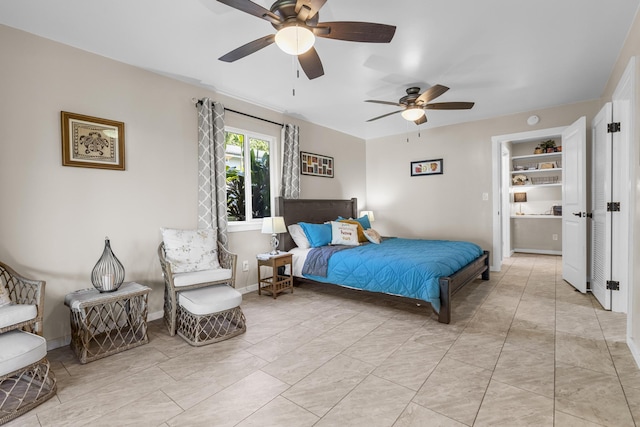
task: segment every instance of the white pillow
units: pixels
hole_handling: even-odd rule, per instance
[[[372,243],[376,244],[380,244],[381,242],[381,237],[379,233],[375,230],[371,228],[364,230],[364,234],[367,239]]]
[[[171,264],[173,273],[181,273],[206,270],[217,269],[221,268],[218,261],[216,232],[212,229],[188,230],[161,228],[165,250],[166,258]]]
[[[13,302],[10,298],[8,290],[2,282],[0,280],[0,307],[11,304]]]
[[[359,245],[358,236],[358,228],[357,224],[353,224],[349,223],[331,221],[332,232],[332,236],[331,245]]]
[[[298,247],[302,249],[307,249],[311,247],[310,243],[302,227],[298,224],[292,224],[288,226],[289,233],[296,245]]]

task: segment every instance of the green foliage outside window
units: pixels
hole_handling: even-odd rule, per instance
[[[251,218],[261,218],[270,216],[270,178],[269,141],[252,138],[248,138],[250,151],[251,214]],[[230,132],[226,132],[225,138],[227,146],[236,146],[240,148],[239,153],[235,155],[237,165],[231,166],[228,155],[226,170],[227,194],[227,208],[229,221],[247,221],[247,209],[245,193],[245,176],[243,155],[244,151],[244,135]],[[231,151],[227,147],[227,154]]]

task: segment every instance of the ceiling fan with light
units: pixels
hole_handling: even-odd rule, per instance
[[[403,107],[403,109],[389,113],[367,120],[369,122],[395,114],[401,113],[404,119],[415,122],[418,125],[428,122],[424,110],[455,110],[470,109],[474,106],[474,102],[451,102],[431,103],[429,102],[445,93],[450,88],[440,85],[435,85],[420,94],[420,87],[411,87],[406,90],[407,95],[403,97],[397,102],[393,102],[374,100],[365,100],[368,102]]]
[[[270,45],[275,42],[282,50],[291,55],[297,55],[300,65],[309,79],[313,79],[324,75],[322,63],[314,47],[315,37],[319,37],[358,42],[383,43],[389,43],[394,36],[396,27],[389,25],[365,22],[319,22],[319,16],[318,12],[328,0],[276,0],[269,10],[249,0],[217,0],[234,8],[270,22],[277,31],[276,34],[268,35],[248,43],[222,56],[219,60],[227,62],[233,62]]]

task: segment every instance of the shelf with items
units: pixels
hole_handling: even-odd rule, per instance
[[[517,191],[520,188],[524,188],[528,189],[533,188],[554,187],[561,187],[563,183],[559,182],[553,182],[551,183],[530,184],[518,185],[513,185],[509,188],[513,189],[513,191]]]
[[[559,152],[548,153],[536,154],[524,155],[512,156],[512,160],[521,160],[538,159],[542,159],[554,157],[559,157],[563,156],[561,151]]]
[[[561,252],[562,220],[563,156],[561,135],[545,136],[511,141],[508,145],[510,156],[508,170],[504,172],[503,179],[510,179],[508,212],[509,224],[509,250],[516,251],[556,254]]]
[[[541,169],[521,170],[512,170],[511,172],[512,176],[514,174],[520,174],[518,173],[526,174],[535,173],[533,174],[540,173],[545,173],[556,172],[560,173],[563,169],[558,167],[558,168],[545,169]]]

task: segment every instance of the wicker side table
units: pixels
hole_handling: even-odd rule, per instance
[[[100,293],[94,288],[76,291],[66,295],[64,303],[70,308],[71,335],[71,347],[82,364],[95,360],[144,344],[148,343],[147,327],[148,295],[150,291],[149,287],[133,282],[129,282],[122,285],[117,291],[108,293]]]

